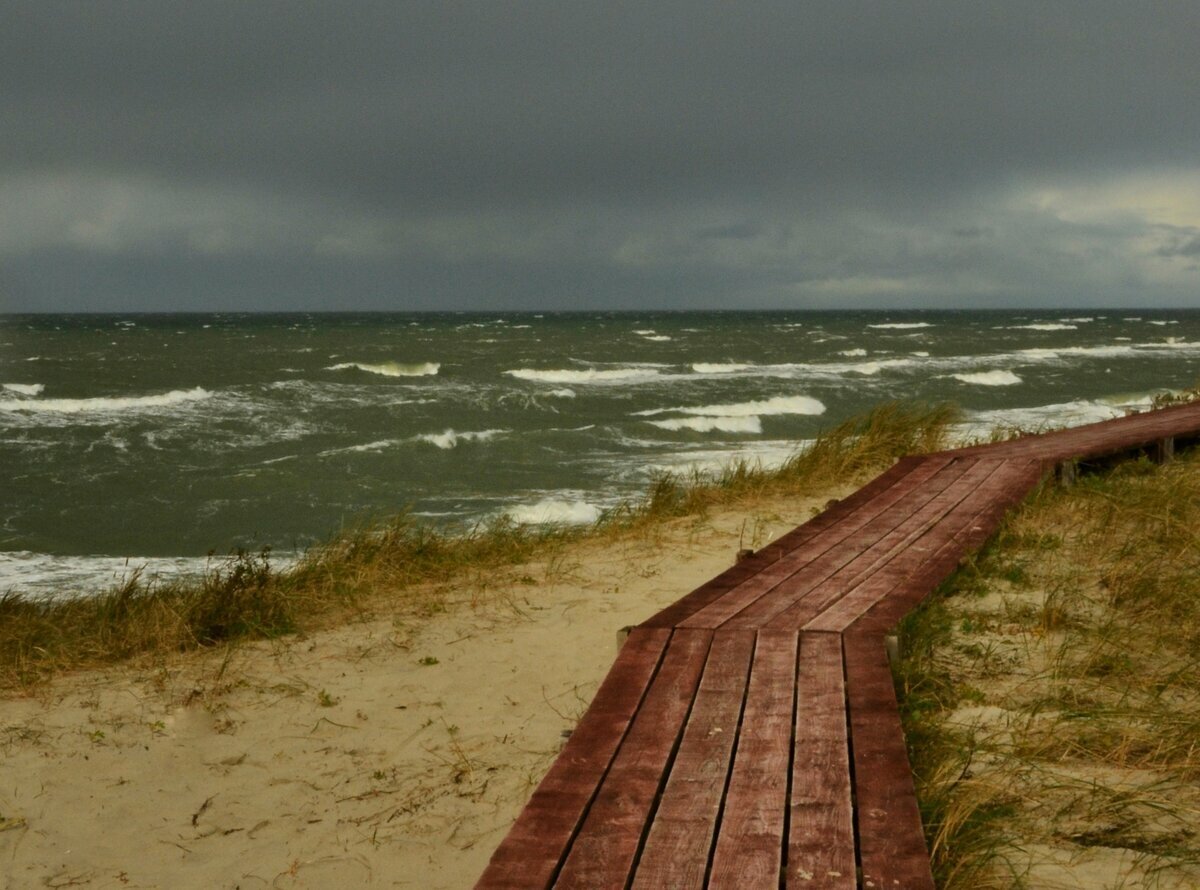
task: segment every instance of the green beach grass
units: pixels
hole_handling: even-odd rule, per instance
[[[470,529],[437,529],[404,513],[349,528],[309,552],[293,567],[282,572],[271,566],[269,552],[242,552],[217,562],[199,581],[146,583],[135,570],[123,584],[95,595],[39,601],[13,593],[0,596],[0,688],[25,688],[62,672],[136,659],[154,659],[183,651],[305,632],[395,607],[438,608],[439,589],[455,580],[522,564],[576,544],[624,535],[647,534],[669,519],[702,515],[709,509],[753,504],[766,498],[811,494],[864,480],[902,456],[942,448],[959,413],[955,407],[889,403],[825,431],[779,467],[768,469],[746,462],[735,463],[717,474],[663,475],[653,481],[644,497],[605,513],[593,527],[523,526],[502,518]]]
[[[897,685],[935,873],[942,888],[1189,888],[1200,886],[1200,580],[1200,456],[1195,449],[1162,468],[1142,458],[1081,479],[1069,490],[1047,483],[1010,517],[997,537],[900,627],[905,654],[897,670]]]

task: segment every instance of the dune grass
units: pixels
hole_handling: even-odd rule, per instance
[[[1162,468],[1144,459],[1122,463],[1108,473],[1085,476],[1070,490],[1048,484],[1011,517],[998,537],[901,626],[906,653],[896,675],[936,878],[943,888],[1084,887],[1200,887],[1200,552],[1200,457],[1195,450]]]
[[[645,533],[657,525],[679,517],[700,516],[712,508],[748,505],[764,498],[809,495],[860,481],[904,455],[943,448],[959,411],[950,405],[886,404],[824,432],[779,467],[767,469],[749,462],[736,462],[717,474],[663,475],[655,478],[642,498],[606,512],[596,524],[586,528],[519,525],[502,518],[467,529],[437,528],[403,513],[348,528],[307,553],[296,566],[281,572],[270,565],[270,552],[240,552],[214,563],[200,580],[147,582],[135,571],[121,584],[92,596],[36,600],[13,593],[0,596],[0,688],[23,688],[65,671],[139,658],[151,658],[243,640],[270,638],[307,631],[387,608],[437,607],[437,587],[504,568],[520,566],[581,542],[598,542],[617,535]]]

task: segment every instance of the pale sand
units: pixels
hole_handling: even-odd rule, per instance
[[[607,544],[572,547],[557,559],[455,587],[447,610],[433,615],[393,614],[296,640],[242,646],[230,656],[194,655],[157,669],[116,669],[63,678],[24,699],[0,701],[0,888],[297,888],[402,887],[427,889],[471,887],[616,657],[618,629],[641,621],[732,564],[739,544],[757,547],[811,517],[816,506],[848,489],[805,500],[772,502],[669,525]]]

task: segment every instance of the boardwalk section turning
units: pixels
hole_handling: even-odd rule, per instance
[[[933,882],[883,637],[1000,526],[1005,514],[1060,464],[1144,449],[1165,460],[1179,443],[1200,439],[1200,404],[1190,404],[1041,436],[903,459],[862,488],[634,628],[584,716],[493,857],[475,888],[846,888],[931,890]]]

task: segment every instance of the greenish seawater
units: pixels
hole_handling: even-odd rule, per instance
[[[268,544],[292,552],[363,516],[408,508],[435,521],[472,521],[506,511],[520,519],[590,520],[601,509],[642,490],[653,473],[695,465],[713,467],[741,455],[777,462],[818,430],[889,399],[953,400],[963,406],[977,432],[999,423],[1032,426],[1087,422],[1119,415],[1126,405],[1146,405],[1152,393],[1193,385],[1200,376],[1200,312],[1134,309],[1090,312],[398,314],[0,316],[0,588],[45,590],[107,582],[123,570],[122,557],[165,571],[195,569],[209,551]]]

